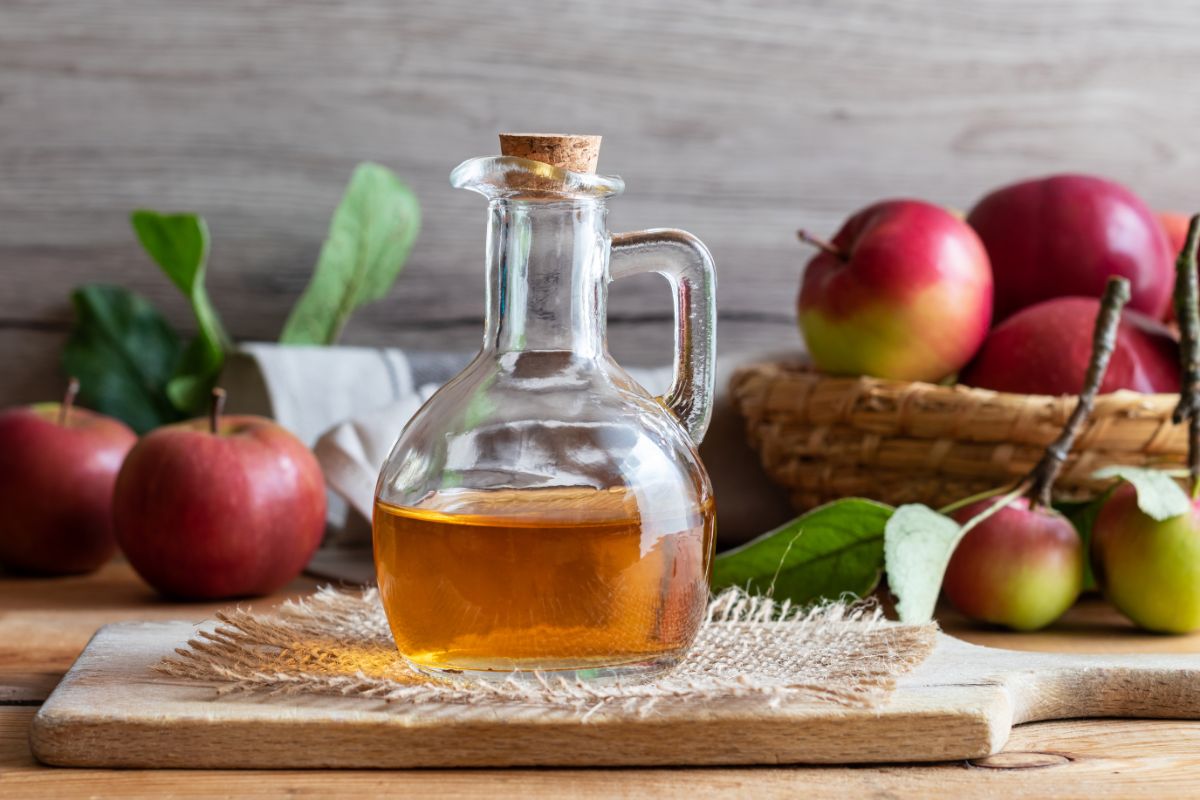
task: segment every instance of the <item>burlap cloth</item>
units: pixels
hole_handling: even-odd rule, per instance
[[[664,703],[686,703],[755,695],[774,703],[802,701],[868,708],[884,703],[899,677],[923,661],[934,645],[936,626],[891,623],[872,605],[837,603],[807,610],[729,589],[711,601],[705,622],[688,657],[670,673],[645,683],[599,683],[568,680],[546,673],[531,679],[464,683],[431,679],[412,670],[396,652],[376,589],[349,592],[326,588],[303,600],[288,603],[271,613],[257,614],[242,608],[218,614],[216,626],[202,628],[197,637],[156,666],[159,671],[175,678],[216,684],[216,697],[238,692],[277,695],[336,695],[380,699],[399,712],[418,710],[425,704],[539,705],[578,710],[584,720],[605,709],[646,715]]]

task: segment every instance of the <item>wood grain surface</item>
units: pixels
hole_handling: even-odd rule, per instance
[[[992,185],[1060,169],[1100,172],[1130,183],[1156,207],[1196,207],[1200,106],[1186,78],[1200,70],[1200,8],[1188,0],[1135,4],[1120,0],[930,0],[926,2],[790,0],[613,0],[603,3],[352,0],[212,0],[202,3],[153,0],[5,0],[0,12],[0,404],[58,395],[56,357],[71,316],[66,294],[82,281],[120,282],[153,298],[179,326],[190,326],[187,306],[136,247],[125,219],[133,207],[203,212],[214,231],[210,292],[234,335],[250,339],[272,339],[306,280],[331,212],[355,162],[369,158],[387,164],[415,186],[425,207],[425,227],[393,298],[362,310],[346,332],[346,342],[470,348],[478,340],[482,303],[483,209],[479,197],[449,189],[446,175],[460,159],[497,151],[496,131],[548,129],[604,133],[599,169],[624,175],[629,193],[611,204],[614,231],[672,225],[690,230],[710,245],[719,266],[722,351],[797,344],[791,308],[804,255],[793,236],[798,225],[829,232],[848,212],[882,196],[915,195],[963,209]],[[648,278],[613,287],[613,351],[631,362],[665,360],[670,348],[668,290]]]
[[[432,794],[447,797],[493,797],[501,794],[540,797],[689,797],[714,793],[758,797],[1012,797],[1193,797],[1200,768],[1200,722],[1098,720],[1018,725],[1001,756],[981,761],[924,766],[769,768],[569,770],[367,771],[168,771],[56,769],[35,764],[29,751],[28,730],[38,699],[10,701],[0,700],[0,790],[4,797],[125,797],[298,796]],[[180,605],[156,601],[123,564],[112,564],[96,575],[53,582],[0,578],[0,660],[6,682],[21,682],[23,673],[44,672],[52,685],[80,650],[98,623],[139,618],[199,617],[200,608],[183,615]],[[1140,633],[1099,600],[1087,598],[1051,629],[1024,635],[971,627],[951,612],[939,614],[945,628],[960,637],[994,646],[1047,651],[1123,651],[1200,652],[1200,636],[1166,637]],[[64,631],[62,637],[47,636],[44,666],[20,648],[33,628]],[[274,603],[279,597],[254,602]]]
[[[713,699],[700,703],[660,703],[649,716],[610,706],[581,721],[579,712],[565,709],[438,704],[394,705],[364,697],[217,696],[210,687],[157,674],[153,667],[196,635],[195,625],[185,622],[135,622],[110,625],[99,630],[35,718],[29,741],[36,757],[49,765],[83,767],[168,768],[331,768],[661,766],[888,763],[930,762],[994,756],[1003,748],[1014,724],[1067,718],[1110,717],[1200,719],[1200,655],[1032,653],[981,647],[941,634],[929,658],[901,679],[888,702],[872,710],[756,696]]]
[[[201,603],[167,602],[139,580],[126,562],[114,560],[92,575],[61,578],[28,578],[0,577],[0,704],[36,705],[44,700],[99,627],[116,621],[188,619],[197,623],[212,618],[214,612],[229,605],[226,601]],[[270,607],[289,597],[311,592],[318,583],[312,579],[300,576],[281,594],[268,600],[253,601],[255,606]]]
[[[986,759],[930,765],[860,767],[640,768],[598,770],[556,769],[345,771],[295,770],[268,771],[56,769],[37,764],[28,749],[28,730],[36,709],[0,707],[0,784],[7,797],[95,798],[352,796],[357,797],[433,796],[448,798],[515,796],[535,798],[616,798],[724,796],[763,798],[942,798],[985,797],[1008,798],[1194,798],[1200,758],[1195,744],[1200,740],[1200,722],[1121,720],[1078,720],[1017,727],[1004,754]]]

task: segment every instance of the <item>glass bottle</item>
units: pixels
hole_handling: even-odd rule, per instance
[[[671,668],[689,648],[705,613],[715,532],[711,485],[695,449],[710,418],[715,330],[715,274],[711,257],[701,241],[682,231],[664,229],[610,236],[606,224],[606,200],[624,189],[620,178],[590,174],[599,137],[502,135],[504,156],[470,159],[452,171],[451,184],[488,197],[486,322],[483,348],[468,366],[430,398],[403,430],[379,476],[374,517],[375,556],[380,593],[398,649],[413,667],[431,674],[478,677],[551,670],[583,679],[646,676]],[[613,361],[606,347],[606,284],[622,276],[650,271],[662,273],[674,288],[677,329],[673,384],[665,397],[654,398]]]

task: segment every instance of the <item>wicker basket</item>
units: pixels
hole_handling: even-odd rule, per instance
[[[1075,398],[1009,394],[960,386],[821,375],[799,364],[769,362],[739,368],[730,383],[734,403],[746,421],[749,438],[771,479],[790,490],[793,504],[800,511],[843,496],[865,496],[893,504],[917,502],[938,506],[1017,480],[1029,471],[1059,432],[1075,403]],[[1056,485],[1056,499],[1081,499],[1092,496],[1104,484],[1089,477],[1100,467],[1112,464],[1145,465],[1184,464],[1187,445],[1186,428],[1169,421],[1178,395],[1150,395],[1121,391],[1100,396]]]

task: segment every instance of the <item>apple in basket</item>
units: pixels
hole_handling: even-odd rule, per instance
[[[980,200],[969,213],[967,220],[978,233],[989,254],[995,282],[995,320],[1000,321],[1021,309],[1051,298],[1069,296],[1100,297],[1109,276],[1123,276],[1131,282],[1130,309],[1160,320],[1168,308],[1173,284],[1175,254],[1157,217],[1137,196],[1120,184],[1098,177],[1083,175],[1059,175],[1023,182],[997,189]]]
[[[945,209],[922,201],[902,199],[879,202],[851,216],[828,243],[801,230],[801,238],[819,249],[805,268],[798,304],[800,326],[815,366],[823,372],[911,380],[938,381],[958,371],[976,351],[990,326],[992,301],[992,276],[984,246],[970,227]]]
[[[1100,300],[1089,297],[1071,297],[1048,300],[1024,309],[998,324],[987,336],[978,354],[961,374],[959,380],[966,385],[998,391],[1028,394],[1057,395],[1075,394],[1083,382],[1092,346],[1092,329],[1100,309]],[[1174,393],[1179,391],[1179,349],[1173,334],[1164,324],[1127,310],[1122,316],[1112,357],[1100,388],[1101,394],[1123,389],[1146,393]]]
[[[78,574],[93,571],[110,559],[116,550],[111,521],[112,490],[125,455],[138,439],[129,427],[114,418],[72,406],[79,384],[72,380],[63,403],[44,403],[0,412],[0,560],[0,567],[19,572],[48,575]]]
[[[1190,219],[1189,215],[1176,212],[1158,212],[1157,217],[1159,222],[1167,236],[1171,253],[1178,254],[1183,250]],[[1168,323],[1174,321],[1174,306],[1168,306],[1167,312],[1164,318]]]
[[[180,599],[215,599],[267,594],[282,587],[300,573],[321,541],[325,525],[326,497],[323,476],[312,452],[288,430],[261,416],[221,416],[224,393],[216,389],[211,417],[162,427],[144,436],[128,455],[118,477],[113,502],[115,532],[122,551],[139,575],[162,594]]]
[[[1183,250],[1190,219],[1189,215],[1176,212],[1158,212],[1157,217],[1162,228],[1167,236],[1170,252],[1177,254]]]

